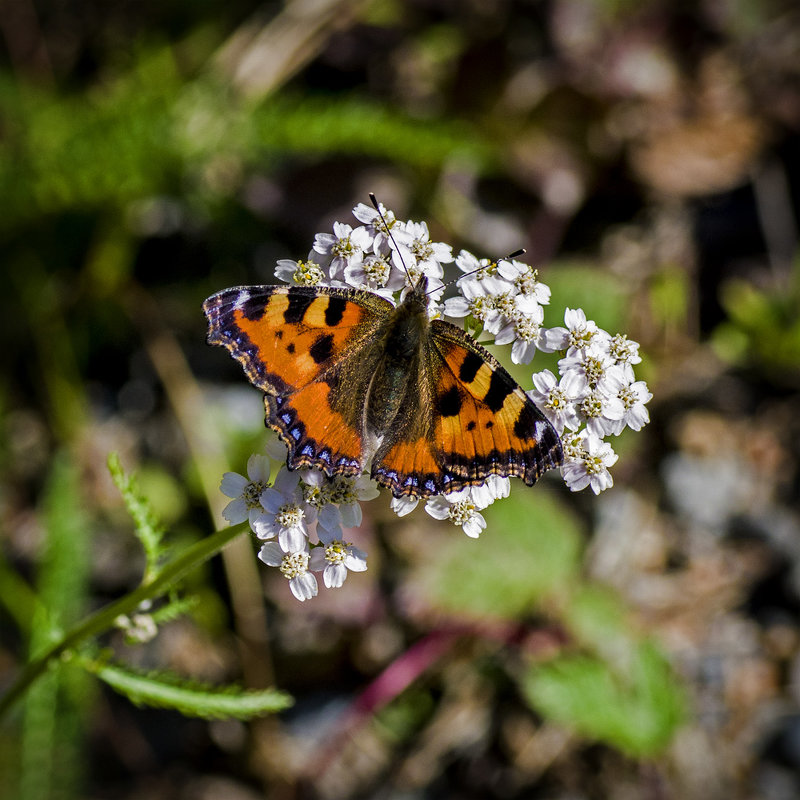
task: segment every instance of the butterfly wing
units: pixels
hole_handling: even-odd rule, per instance
[[[446,322],[436,320],[431,323],[431,334],[426,343],[419,384],[424,411],[393,436],[385,439],[373,462],[373,477],[390,487],[395,495],[429,496],[483,483],[489,475],[517,476],[530,486],[548,469],[559,466],[563,460],[561,442],[554,428],[497,360],[462,330]]]
[[[381,325],[394,309],[390,302],[370,293],[330,287],[259,286],[229,288],[208,298],[202,306],[209,322],[208,343],[223,345],[243,367],[248,379],[265,393],[266,422],[289,447],[287,462],[290,468],[316,467],[330,474],[360,474],[364,459],[364,412],[369,383],[380,354],[374,343]]]

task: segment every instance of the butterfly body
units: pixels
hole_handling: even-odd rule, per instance
[[[371,476],[398,496],[426,497],[485,482],[488,475],[518,476],[531,486],[545,470],[562,464],[561,441],[552,426],[493,356],[457,326],[428,317],[425,280],[423,276],[398,306],[365,290],[328,287],[280,286],[234,287],[207,298],[203,307],[209,322],[209,343],[224,345],[242,365],[250,381],[265,393],[266,422],[288,446],[287,464],[290,468],[315,467],[328,474],[358,475],[371,462]]]

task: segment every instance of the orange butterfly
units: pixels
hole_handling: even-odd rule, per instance
[[[249,380],[265,393],[266,423],[288,447],[288,468],[314,467],[329,475],[358,475],[368,466],[372,479],[390,488],[394,496],[428,497],[483,483],[489,475],[516,476],[531,486],[546,470],[560,466],[563,460],[561,441],[554,428],[499,362],[462,329],[442,320],[428,318],[426,276],[421,277],[398,306],[367,290],[321,286],[258,286],[229,288],[211,296],[202,305],[209,322],[208,342],[225,346],[242,365]]]

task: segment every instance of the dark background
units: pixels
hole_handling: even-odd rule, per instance
[[[789,798],[800,796],[798,434],[800,287],[797,256],[800,179],[800,16],[792,3],[768,1],[336,2],[92,2],[16,0],[2,4],[0,68],[0,365],[0,676],[7,685],[38,641],[37,601],[61,608],[64,624],[136,586],[143,561],[104,462],[116,450],[166,525],[174,551],[222,526],[218,479],[264,445],[260,400],[222,350],[206,347],[201,301],[226,285],[271,282],[276,258],[305,258],[315,237],[373,192],[402,218],[428,221],[434,238],[492,257],[523,247],[554,295],[544,324],[557,326],[567,305],[642,343],[639,372],[653,391],[648,429],[619,439],[614,488],[602,496],[572,495],[554,478],[489,510],[481,547],[421,512],[397,522],[384,496],[369,504],[356,542],[370,552],[370,571],[301,606],[281,579],[255,564],[246,540],[186,580],[197,605],[146,645],[126,646],[118,635],[103,638],[121,661],[210,682],[277,685],[297,698],[291,712],[255,723],[190,721],[172,711],[140,709],[79,672],[16,711],[0,730],[0,787],[9,797],[172,798]],[[675,726],[657,692],[637,688],[629,710],[592,685],[543,702],[524,687],[565,654],[591,657],[632,686],[630,654],[652,641],[674,669],[663,684],[684,697],[683,725]],[[418,676],[408,687],[391,669],[399,664]],[[516,376],[527,388],[539,358]]]

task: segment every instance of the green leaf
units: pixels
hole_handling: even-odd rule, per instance
[[[614,746],[634,757],[652,756],[666,746],[685,717],[685,699],[668,663],[651,642],[639,643],[632,655],[630,667],[624,671],[612,669],[605,661],[586,655],[563,656],[545,665],[532,667],[523,680],[522,689],[532,707],[544,716],[573,728],[581,734]]]
[[[171,593],[169,600],[166,604],[149,613],[153,620],[157,625],[172,621],[189,612],[197,606],[199,602],[199,598],[192,596],[181,598]]]
[[[21,743],[19,799],[24,800],[64,800],[78,796],[85,759],[83,752],[84,715],[91,698],[85,673],[62,663],[59,669],[50,671],[26,695]],[[42,516],[45,538],[37,579],[39,603],[35,604],[31,630],[30,650],[33,657],[47,649],[59,635],[61,630],[79,618],[86,604],[89,567],[88,524],[83,512],[76,470],[64,452],[54,458],[43,497]]]
[[[119,665],[92,662],[85,664],[90,671],[116,691],[130,699],[134,704],[173,709],[185,715],[209,719],[232,718],[244,720],[279,712],[291,706],[294,702],[289,694],[274,689],[256,690],[244,690],[234,686],[216,687],[189,681],[173,674],[161,673],[141,673]]]
[[[164,553],[162,545],[164,530],[154,513],[148,501],[140,494],[135,480],[124,472],[117,453],[111,453],[108,458],[108,468],[114,482],[121,494],[126,507],[135,524],[135,532],[145,552],[147,566],[145,571],[144,582],[148,582],[158,571],[158,564]]]
[[[600,327],[612,333],[625,329],[629,310],[630,293],[621,278],[600,269],[591,263],[565,262],[552,263],[543,279],[551,288],[551,307],[555,309],[574,308],[586,308],[587,317],[594,320]],[[549,326],[556,326],[563,323],[563,315],[560,320],[552,318],[551,313],[546,313],[545,324]]]
[[[478,540],[467,540],[457,528],[424,570],[423,584],[431,595],[431,602],[448,611],[468,615],[516,618],[530,614],[545,596],[558,592],[574,579],[577,568],[580,543],[579,527],[576,518],[542,487],[533,492],[516,487],[511,496],[483,511],[488,527]]]
[[[621,651],[630,651],[634,642],[626,609],[619,597],[609,588],[596,584],[586,584],[573,585],[563,607],[563,619],[573,638],[576,642],[613,661]]]

